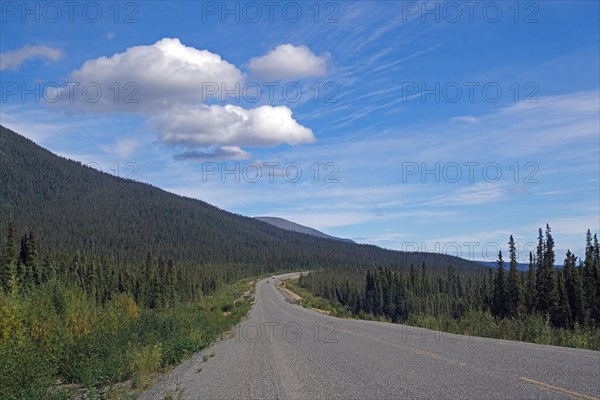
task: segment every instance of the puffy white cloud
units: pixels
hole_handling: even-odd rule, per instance
[[[51,106],[70,112],[82,112],[109,113],[118,112],[141,115],[148,118],[149,122],[159,133],[161,142],[185,147],[186,151],[178,155],[175,159],[246,159],[252,156],[239,146],[275,146],[281,144],[293,145],[314,142],[315,138],[311,129],[304,127],[293,118],[291,109],[284,106],[264,106],[248,109],[232,105],[207,105],[207,88],[211,89],[215,96],[220,96],[219,88],[231,89],[244,82],[244,75],[237,67],[224,60],[217,54],[183,45],[178,39],[165,38],[153,44],[132,47],[121,53],[89,60],[69,75],[70,86],[48,89],[46,99],[57,99]],[[116,144],[112,151],[118,154],[127,155],[134,151],[136,143],[125,142]],[[320,58],[316,61],[308,57],[308,64],[304,65],[304,75],[308,70],[317,71]],[[315,57],[307,48],[295,48],[295,51]]]
[[[5,70],[7,69],[16,70],[26,61],[37,58],[41,58],[56,61],[62,58],[63,54],[62,50],[43,45],[38,45],[34,46],[25,46],[17,50],[0,53],[0,70]]]
[[[153,124],[161,133],[161,141],[172,144],[182,144],[189,147],[200,147],[212,145],[229,146],[247,145],[252,146],[273,146],[284,143],[292,145],[315,142],[312,130],[301,125],[292,117],[292,111],[284,106],[263,106],[247,110],[238,106],[228,105],[224,106],[214,105],[209,106],[205,105],[192,106],[188,105],[177,105],[152,119]]]
[[[204,92],[208,86],[220,88],[222,84],[229,88],[243,80],[243,75],[237,67],[222,59],[219,55],[206,50],[201,50],[183,45],[178,38],[165,38],[153,44],[131,47],[124,52],[115,54],[110,57],[102,57],[85,62],[80,69],[72,72],[68,80],[79,85],[71,89],[65,86],[60,94],[58,104],[68,109],[86,112],[132,112],[152,115],[174,103],[197,103],[205,100]],[[102,95],[96,96],[96,86],[101,87]],[[58,94],[52,93],[47,96],[53,100]],[[69,97],[70,89],[74,95],[73,101]],[[86,84],[89,88],[85,94],[83,89]]]
[[[294,46],[290,44],[286,44],[278,46],[267,54],[263,56],[254,58],[249,62],[249,67],[254,75],[271,79],[299,79],[318,76],[324,76],[327,72],[327,63],[329,59],[329,54],[318,56],[313,53],[309,48],[303,45],[299,46]]]

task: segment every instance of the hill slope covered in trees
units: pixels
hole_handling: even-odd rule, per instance
[[[0,126],[0,224],[3,228],[11,218],[19,231],[34,231],[39,240],[37,244],[41,254],[53,256],[77,251],[86,256],[102,257],[121,262],[138,262],[149,254],[170,259],[179,264],[259,264],[274,268],[311,268],[331,265],[400,266],[421,265],[422,261],[433,268],[451,265],[459,269],[482,270],[479,264],[452,256],[427,253],[409,253],[385,250],[372,245],[360,245],[337,240],[330,240],[284,230],[255,219],[227,212],[202,201],[176,195],[147,184],[116,177],[53,154],[7,128]]]

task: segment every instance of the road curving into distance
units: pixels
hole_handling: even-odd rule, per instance
[[[168,394],[180,395],[185,399],[563,399],[600,400],[600,352],[493,339],[456,335],[396,324],[334,318],[287,302],[275,286],[275,282],[295,274],[287,274],[259,281],[256,286],[256,301],[246,320],[235,328],[234,335],[195,355],[156,383],[154,388],[142,394],[141,399],[164,399]]]

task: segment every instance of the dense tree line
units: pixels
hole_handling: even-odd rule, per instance
[[[53,281],[84,291],[99,304],[107,303],[116,293],[126,293],[132,296],[138,305],[150,308],[170,308],[179,303],[193,303],[204,295],[214,292],[219,286],[237,281],[243,278],[259,275],[272,270],[256,265],[217,264],[192,266],[185,264],[177,265],[170,259],[166,260],[162,257],[153,257],[149,254],[137,263],[117,263],[110,258],[82,256],[79,252],[59,257],[39,256],[34,232],[29,231],[18,235],[13,221],[8,223],[4,237],[0,236],[1,249],[0,254],[0,286],[7,293],[15,283],[24,292],[33,292],[37,286]]]
[[[420,267],[411,266],[408,271],[381,267],[365,271],[355,268],[336,268],[315,271],[300,277],[300,284],[319,296],[341,303],[357,315],[365,314],[387,318],[396,322],[404,322],[416,315],[429,315],[439,318],[462,319],[469,311],[488,312],[497,320],[508,319],[521,319],[528,315],[538,314],[547,318],[553,326],[560,328],[588,327],[593,328],[600,326],[600,248],[596,234],[592,237],[589,229],[586,236],[585,256],[580,260],[570,251],[566,253],[563,268],[555,268],[554,242],[550,227],[546,226],[545,232],[539,230],[536,254],[530,254],[530,264],[528,272],[519,272],[515,245],[512,235],[509,240],[509,259],[507,272],[503,255],[499,251],[496,269],[489,269],[487,274],[468,274],[448,265],[446,275],[429,269],[424,262]]]

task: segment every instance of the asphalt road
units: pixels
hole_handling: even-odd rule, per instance
[[[186,399],[479,399],[600,399],[600,352],[448,334],[407,326],[378,322],[338,319],[288,303],[273,285],[273,278],[257,283],[256,302],[247,319],[235,329],[235,336],[217,343],[177,367],[151,390],[142,394],[142,399],[163,399],[169,394]]]

